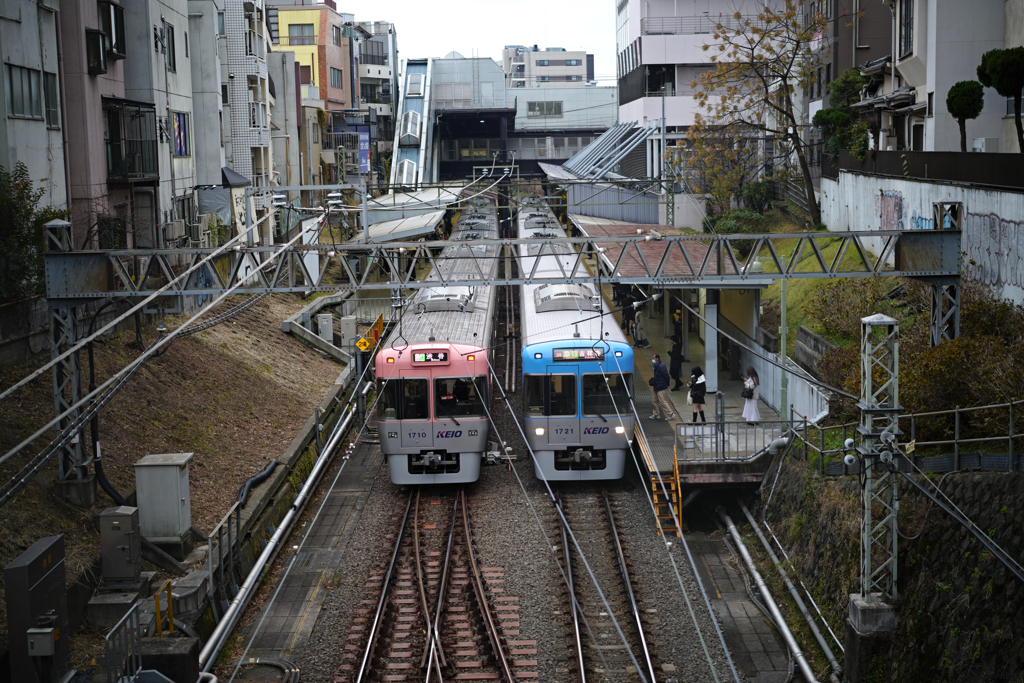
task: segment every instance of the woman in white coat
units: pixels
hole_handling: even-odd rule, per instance
[[[752,396],[745,399],[744,407],[742,417],[749,423],[756,423],[760,421],[759,409],[757,404],[759,397],[759,379],[757,371],[750,365],[746,370],[747,376],[744,382],[744,388],[752,391]]]

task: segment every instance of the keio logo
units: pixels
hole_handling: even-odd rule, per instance
[[[608,427],[591,427],[584,429],[584,434],[606,434],[610,431]]]
[[[438,431],[435,438],[455,438],[463,436],[461,430],[456,431],[450,430],[446,431]]]

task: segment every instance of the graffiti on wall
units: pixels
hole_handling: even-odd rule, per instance
[[[995,214],[968,213],[967,228],[964,234],[965,260],[974,267],[973,272],[983,284],[996,287],[1010,286],[1024,288],[1024,221],[1015,221],[1004,219]],[[1003,295],[1016,300],[1021,299],[1005,293]]]
[[[903,196],[900,191],[890,190],[880,190],[880,226],[882,230],[897,230],[904,229],[903,220]]]

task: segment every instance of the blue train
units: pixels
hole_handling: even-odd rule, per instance
[[[629,400],[633,393],[633,351],[596,287],[584,284],[521,285],[520,328],[522,339],[522,373],[524,430],[533,453],[536,477],[551,481],[600,480],[622,478],[636,423]],[[520,246],[524,271],[540,274],[570,272],[579,254],[568,244],[547,243]],[[518,234],[520,238],[562,239],[566,235],[547,206],[537,202],[523,207],[518,214]]]

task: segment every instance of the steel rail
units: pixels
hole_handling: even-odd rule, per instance
[[[376,611],[368,633],[368,640],[366,649],[355,680],[358,683],[368,680],[368,669],[374,647],[379,636],[383,613],[387,602],[388,590],[409,519],[409,515],[415,497],[417,508],[419,499],[420,491],[417,487],[415,494],[410,496],[400,529],[397,535],[397,539],[389,566],[382,581],[381,592]]]
[[[625,588],[629,598],[631,609],[641,646],[645,663],[652,683],[657,680],[644,632],[639,610],[632,587],[630,578],[620,540],[617,530],[607,491],[602,488],[602,497],[607,514],[617,559]]]
[[[422,559],[420,553],[420,523],[419,519],[420,511],[419,490],[417,490],[416,503],[414,508],[413,529],[413,537],[416,578],[421,607],[426,628],[426,642],[432,642],[432,629],[433,625],[429,618],[429,606],[426,594],[426,583],[423,572]],[[421,669],[425,660],[421,658]],[[423,656],[427,654],[425,648]]]
[[[438,594],[438,600],[436,606],[433,632],[435,638],[429,643],[427,665],[427,674],[425,683],[431,683],[431,677],[432,665],[436,664],[438,675],[438,683],[443,683],[442,666],[447,667],[440,639],[440,625],[443,606],[447,596],[452,565],[451,561],[455,532],[455,519],[458,511],[459,497],[456,496],[451,513],[451,519],[449,525],[449,534]]]
[[[468,498],[463,487],[460,492],[463,521],[463,528],[466,540],[468,557],[472,576],[472,581],[482,619],[496,660],[507,683],[513,683],[517,682],[499,639],[498,627],[489,608],[482,580],[482,576],[476,560],[473,544],[468,508]]]
[[[579,672],[579,683],[586,683],[586,677],[583,653],[582,635],[580,630],[578,605],[575,595],[575,588],[572,576],[572,570],[570,548],[566,524],[560,524],[563,544],[563,552],[565,560],[565,571],[571,605],[572,622],[576,650],[577,654],[576,659]],[[556,505],[564,513],[561,496],[561,490],[559,490]]]

